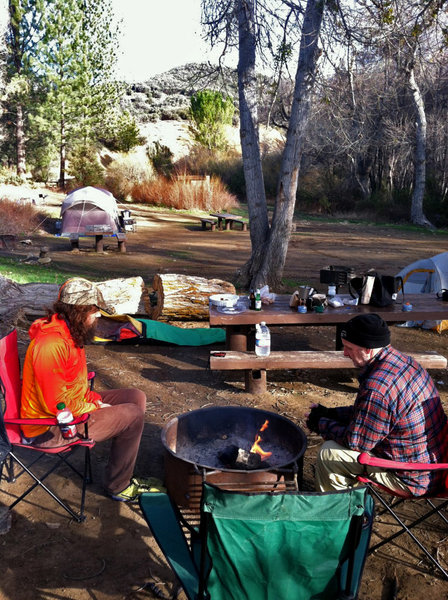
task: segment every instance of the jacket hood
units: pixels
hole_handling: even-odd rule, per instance
[[[59,334],[65,337],[70,334],[68,327],[65,321],[58,318],[56,314],[53,314],[49,322],[47,318],[42,318],[34,321],[29,330],[29,335],[31,340],[32,340],[41,335],[55,334]]]

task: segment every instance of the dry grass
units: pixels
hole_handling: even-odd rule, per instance
[[[0,225],[0,234],[29,235],[38,225],[41,219],[41,216],[33,204],[27,202],[25,203],[15,202],[4,198],[0,198],[0,212],[1,216]]]
[[[216,211],[233,208],[238,206],[237,198],[228,192],[227,188],[219,178],[212,176],[209,181],[196,179],[184,175],[174,179],[169,179],[162,177],[136,185],[132,191],[132,196],[135,201],[163,207],[187,210]]]

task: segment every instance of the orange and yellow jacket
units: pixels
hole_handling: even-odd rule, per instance
[[[65,321],[59,319],[54,314],[49,322],[46,318],[39,319],[33,323],[29,331],[31,342],[28,348],[24,362],[21,404],[21,418],[42,418],[55,417],[57,410],[56,405],[63,401],[75,417],[96,410],[98,402],[101,398],[99,394],[89,389],[87,377],[87,366],[84,348],[76,347]],[[22,426],[23,434],[28,437],[34,437],[48,430],[48,426],[27,426]]]

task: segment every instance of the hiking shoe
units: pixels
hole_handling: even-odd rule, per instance
[[[153,478],[141,478],[133,477],[129,485],[125,489],[118,493],[108,495],[114,500],[124,502],[135,502],[142,493],[147,492],[165,492],[166,490],[159,479]]]
[[[132,482],[122,491],[115,494],[109,493],[110,498],[117,501],[126,502],[135,502],[138,498],[141,492],[138,491],[138,486]]]
[[[166,489],[160,479],[153,477],[146,478],[138,477],[131,478],[131,483],[137,486],[139,494],[146,492],[161,492],[165,493]]]

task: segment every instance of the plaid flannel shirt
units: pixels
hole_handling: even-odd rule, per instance
[[[325,439],[329,439],[353,450],[369,452],[379,457],[404,462],[420,462],[425,463],[446,462],[448,458],[448,424],[438,393],[430,376],[414,359],[399,352],[390,346],[381,350],[363,370],[359,377],[360,387],[353,406],[338,408],[338,421],[322,418],[319,422],[319,432]],[[443,472],[418,472],[403,471],[398,474],[414,495],[421,495],[432,491],[441,485]]]

